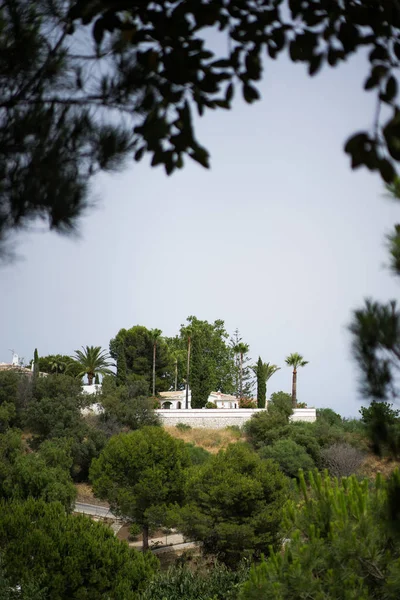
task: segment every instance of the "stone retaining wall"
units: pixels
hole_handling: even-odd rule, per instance
[[[235,425],[240,427],[251,418],[253,414],[264,411],[266,409],[203,409],[177,410],[159,409],[155,411],[161,418],[164,425],[169,426],[175,426],[179,423],[183,423],[189,425],[194,428],[213,428],[217,429]],[[316,419],[316,408],[307,408],[305,409],[296,409],[290,420],[299,421],[314,422]]]

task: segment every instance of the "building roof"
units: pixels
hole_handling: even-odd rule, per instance
[[[216,391],[211,391],[210,394],[209,398],[212,398],[218,401],[227,402],[237,401],[238,399],[234,396],[229,394],[225,394],[219,391],[215,392]]]
[[[180,399],[183,394],[184,396],[186,391],[184,390],[171,390],[173,391],[160,392],[159,395],[161,398],[170,399]]]
[[[31,373],[32,372],[30,368],[23,367],[19,365],[15,365],[10,363],[0,363],[0,371],[13,371],[18,372]]]

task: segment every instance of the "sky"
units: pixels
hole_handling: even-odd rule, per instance
[[[298,400],[316,407],[330,407],[346,417],[357,416],[362,402],[357,390],[357,367],[352,359],[348,329],[352,310],[362,305],[365,296],[384,301],[398,297],[398,285],[388,271],[384,237],[399,219],[399,205],[385,198],[381,178],[363,169],[352,172],[342,146],[349,135],[371,125],[375,108],[374,95],[361,90],[367,64],[361,56],[310,79],[302,65],[293,65],[285,59],[267,63],[261,89],[262,101],[249,106],[238,95],[233,110],[212,112],[197,122],[197,138],[212,152],[210,171],[188,161],[182,171],[168,178],[161,167],[150,168],[149,161],[128,164],[122,173],[98,176],[92,187],[97,206],[81,221],[79,238],[64,238],[51,233],[22,234],[17,240],[20,259],[1,268],[0,321],[0,361],[10,362],[12,348],[28,362],[37,346],[40,356],[52,353],[71,354],[83,345],[107,346],[118,330],[138,324],[161,329],[166,336],[174,335],[190,314],[209,321],[222,318],[230,334],[238,327],[255,363],[258,357],[282,367],[269,381],[268,393],[291,390],[291,370],[285,366],[285,356],[298,351],[310,363],[298,373]]]

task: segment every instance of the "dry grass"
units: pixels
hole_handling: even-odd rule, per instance
[[[390,475],[395,468],[400,468],[400,461],[386,458],[380,458],[372,454],[368,454],[363,463],[360,469],[360,473],[366,477],[375,478],[378,472],[382,473],[382,475],[386,477]]]
[[[183,431],[175,427],[169,426],[164,429],[172,436],[182,440],[187,443],[192,443],[203,448],[211,453],[217,453],[220,449],[224,449],[231,443],[237,442],[241,437],[240,432],[230,429],[219,429],[193,428]]]
[[[95,505],[108,507],[108,503],[101,500],[94,496],[91,486],[85,483],[76,483],[75,485],[77,492],[77,499],[76,497],[77,502],[89,503]]]

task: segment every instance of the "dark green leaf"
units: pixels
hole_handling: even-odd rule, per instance
[[[98,18],[100,19],[97,19],[93,27],[93,36],[97,44],[100,45],[102,41],[104,34],[104,22],[103,18]]]
[[[397,82],[394,76],[390,76],[387,82],[386,87],[385,94],[388,102],[391,102],[397,95],[397,91],[398,85],[397,87]]]
[[[395,170],[392,164],[386,159],[380,159],[379,162],[379,170],[382,177],[386,183],[392,183],[395,178],[396,174]]]
[[[226,102],[230,103],[232,101],[234,92],[234,88],[233,83],[231,83],[227,86],[226,95]]]
[[[309,64],[309,75],[311,76],[315,75],[319,71],[322,64],[323,54],[317,54],[312,57]]]
[[[254,87],[247,83],[246,82],[243,86],[243,95],[244,99],[247,103],[251,103],[259,99],[260,97],[258,90]]]

